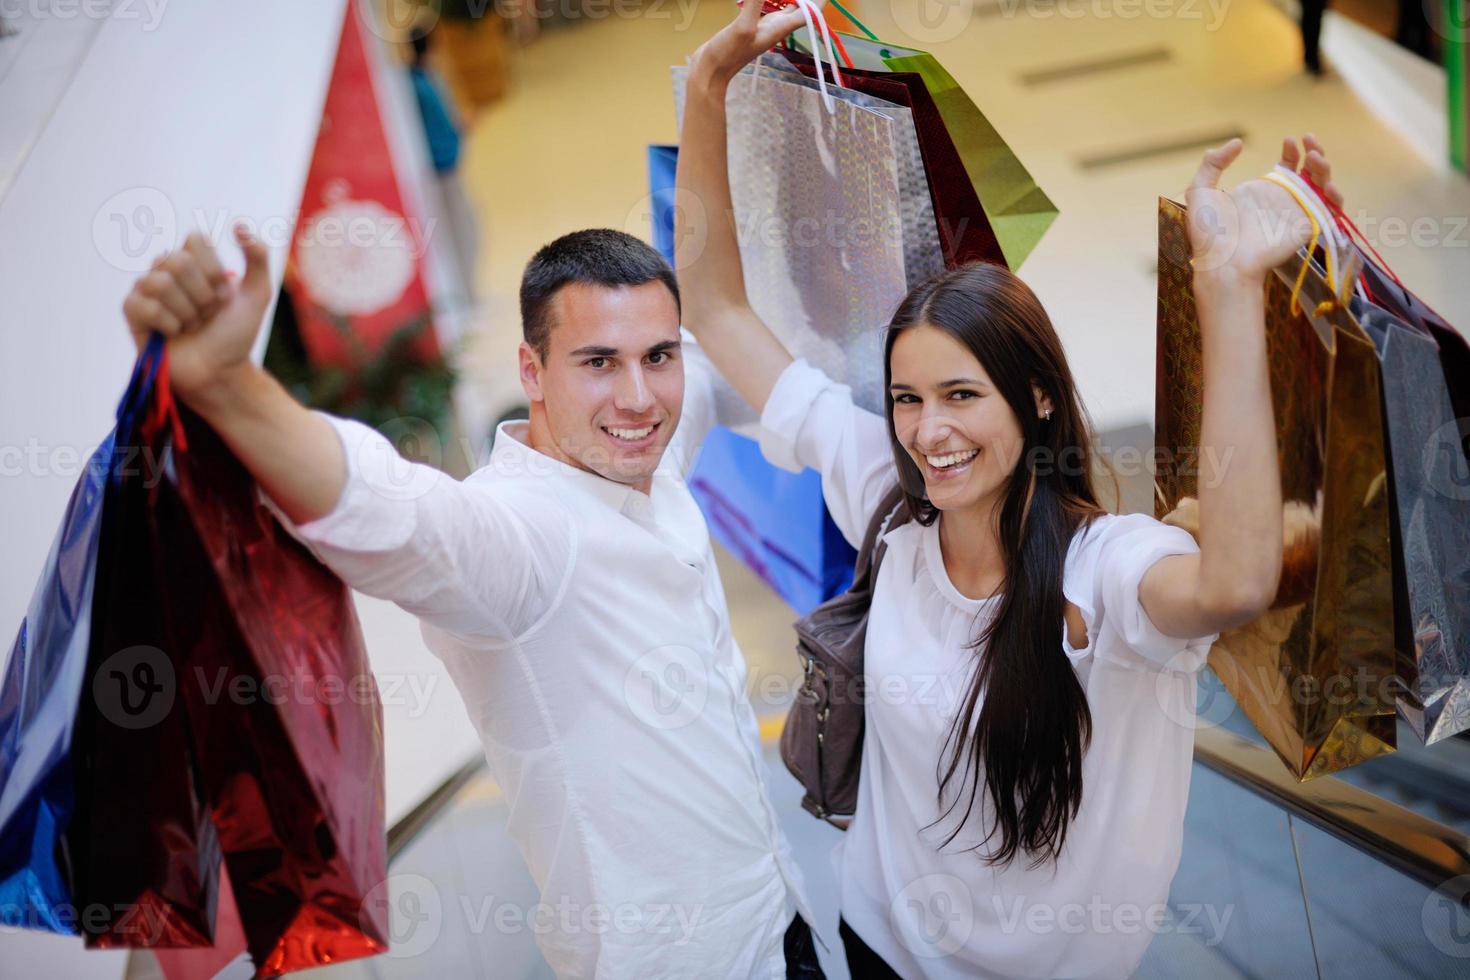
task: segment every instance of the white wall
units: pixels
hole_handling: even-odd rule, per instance
[[[119,307],[138,271],[200,223],[225,234],[234,217],[260,221],[274,244],[277,275],[309,161],[342,17],[343,0],[255,0],[251,3],[170,3],[149,31],[146,19],[112,19],[104,23],[65,95],[0,204],[0,536],[7,560],[0,564],[0,624],[7,632],[18,624],[81,462],[107,431],[134,356]],[[24,98],[23,79],[6,78],[0,101]]]
[[[68,86],[58,83],[54,59],[17,59],[0,83],[0,105],[20,106],[65,90],[0,200],[0,552],[0,639],[6,657],[82,461],[107,432],[134,355],[118,308],[138,270],[196,226],[195,213],[220,230],[234,217],[285,222],[286,234],[274,238],[277,274],[310,158],[341,22],[344,0],[252,0],[248,3],[140,1],[127,4],[77,4],[37,8],[38,17],[105,15]],[[0,975],[35,977],[121,976],[126,953],[84,952],[78,940],[33,933],[0,933]]]
[[[1344,15],[1329,11],[1325,16],[1320,46],[1329,58],[1332,69],[1339,72],[1365,106],[1406,141],[1431,165],[1450,170],[1446,72],[1442,66],[1432,63]]]

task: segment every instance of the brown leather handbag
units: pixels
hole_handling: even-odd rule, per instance
[[[881,536],[911,518],[899,488],[895,487],[876,510],[857,555],[853,584],[848,591],[821,604],[795,623],[798,653],[803,663],[804,679],[788,715],[781,739],[781,754],[786,767],[805,787],[802,808],[844,830],[856,806],[864,728],[865,690],[863,676],[866,627],[879,564],[886,549]]]

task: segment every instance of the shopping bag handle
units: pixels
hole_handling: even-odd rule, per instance
[[[127,389],[117,408],[115,415],[118,441],[122,442],[130,438],[137,427],[138,414],[146,405],[156,379],[158,367],[166,348],[163,336],[157,332],[152,332],[135,361]]]
[[[835,103],[827,89],[827,83],[822,70],[821,40],[825,39],[834,83],[838,87],[845,87],[838,65],[838,58],[834,36],[815,0],[763,0],[763,12],[771,12],[793,5],[799,7],[806,22],[806,27],[813,40],[813,55],[817,69],[816,78],[824,107],[830,116],[836,113]],[[815,25],[820,25],[822,30],[819,35]],[[742,6],[745,0],[737,0]]]
[[[832,30],[825,7],[817,7],[813,2],[813,9],[822,22],[830,52],[831,46],[835,44],[836,53],[833,57],[834,75],[836,59],[839,55],[843,64],[850,69],[854,68],[854,64],[842,41],[840,33]],[[788,6],[799,5],[799,0],[763,0],[762,13],[776,13]],[[834,0],[827,0],[828,4],[858,27],[874,41],[879,40],[849,12]],[[808,15],[807,20],[808,31],[811,31],[812,19]],[[744,0],[737,0],[737,4],[743,4]],[[786,44],[790,46],[788,37]],[[842,84],[839,77],[838,84]]]
[[[154,384],[150,411],[143,421],[143,431],[150,435],[161,430],[166,423],[170,427],[175,449],[179,452],[187,451],[188,446],[181,417],[170,382],[170,360],[166,345],[160,357]]]
[[[1381,255],[1340,206],[1330,200],[1322,190],[1305,172],[1299,176],[1317,195],[1324,203],[1342,231],[1361,247],[1370,253],[1376,265],[1396,284],[1403,287],[1402,281]],[[1359,275],[1365,292],[1370,292],[1365,276]]]
[[[1318,245],[1322,244],[1326,262],[1326,280],[1334,298],[1321,302],[1313,313],[1318,317],[1334,307],[1345,305],[1356,277],[1356,269],[1349,273],[1352,262],[1347,252],[1350,240],[1334,221],[1325,205],[1325,197],[1305,183],[1302,176],[1280,164],[1263,178],[1277,184],[1288,192],[1307,216],[1312,230],[1305,256],[1292,290],[1290,309],[1294,315],[1301,311],[1299,297]]]
[[[829,6],[835,9],[849,21],[870,40],[876,42],[881,41],[863,22],[836,0],[828,0]],[[852,61],[845,59],[848,67],[852,67]],[[840,45],[840,34],[837,41]]]
[[[135,362],[127,389],[116,411],[116,444],[125,444],[140,432],[147,435],[158,431],[165,422],[171,423],[172,433],[179,450],[187,448],[183,427],[169,382],[168,353],[165,339],[161,333],[153,331]]]
[[[1361,231],[1338,205],[1328,200],[1326,196],[1307,174],[1301,173],[1301,178],[1308,186],[1312,187],[1325,203],[1343,229],[1358,246],[1360,253],[1364,251],[1370,254],[1374,265],[1380,270],[1420,307],[1425,307],[1423,301],[1412,295],[1401,279]],[[1373,295],[1366,275],[1360,272],[1358,279],[1368,299],[1372,302],[1379,302]]]

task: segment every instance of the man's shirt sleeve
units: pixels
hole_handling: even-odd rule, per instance
[[[557,593],[569,567],[573,532],[570,520],[546,514],[520,512],[491,490],[495,476],[487,467],[461,482],[435,468],[403,459],[387,439],[364,424],[320,413],[335,427],[344,448],[348,473],[342,494],[331,513],[305,524],[293,525],[267,497],[266,501],[289,530],[350,586],[367,594],[389,600],[438,628],[461,634],[514,637],[535,621]],[[558,506],[548,494],[545,509]]]

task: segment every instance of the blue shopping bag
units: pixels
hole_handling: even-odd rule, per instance
[[[809,469],[793,475],[765,461],[755,441],[722,426],[709,433],[687,482],[716,540],[757,574],[800,615],[849,587],[856,554],[833,522],[822,498],[820,475]],[[648,154],[653,244],[672,265],[674,260],[676,145],[649,145]]]
[[[110,472],[125,461],[114,452],[115,431],[95,450],[70,498],[59,530],[11,650],[0,692],[0,923],[73,935],[78,931],[62,840],[76,807],[71,748],[87,668],[93,594],[105,488]],[[160,338],[139,358],[119,415],[119,430],[131,425],[136,406],[142,404],[151,388],[162,345]]]

